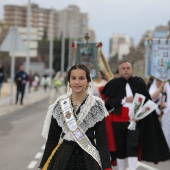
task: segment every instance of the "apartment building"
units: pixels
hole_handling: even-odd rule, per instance
[[[38,35],[38,40],[41,40],[45,35],[48,39],[50,36],[50,18],[52,10],[51,9],[47,9],[39,8],[40,7],[36,4],[31,4],[31,8],[30,22],[30,26],[35,29],[37,29]],[[11,5],[5,5],[4,8],[4,22],[10,27],[16,25],[14,26],[23,27],[27,27],[27,13],[28,15],[27,8],[28,8],[27,5],[23,6]],[[54,10],[53,11],[53,29],[54,37],[56,37],[57,28],[58,18],[58,12]]]
[[[155,28],[153,33],[153,37],[160,38],[167,38],[168,34],[168,26],[161,25],[156,27]]]
[[[80,8],[75,5],[69,5],[68,7],[60,11],[59,12],[59,18],[58,31],[57,36],[60,37],[63,32],[65,33],[65,37],[69,37],[73,39],[82,39],[87,32],[88,24],[88,15],[89,14],[80,12]]]
[[[50,29],[51,29],[50,25],[51,19],[50,19],[53,12],[52,23],[52,29],[53,37],[56,38],[60,38],[63,32],[65,33],[65,37],[67,37],[75,39],[81,39],[87,31],[88,25],[88,14],[86,13],[82,13],[79,8],[75,5],[70,5],[66,8],[62,10],[49,9],[41,8],[36,4],[31,4],[31,14],[30,18],[31,22],[30,22],[31,27],[36,28],[38,33],[38,40],[40,40],[44,37],[49,39],[50,37]],[[4,8],[4,22],[10,27],[15,25],[19,27],[26,27],[27,25],[27,5],[23,6],[13,5],[5,5]]]
[[[130,47],[133,46],[133,42],[132,38],[129,37],[129,36],[121,34],[113,34],[111,38],[110,39],[110,49],[109,51],[110,55],[108,56],[113,57],[116,55],[118,55],[118,60],[122,60],[123,56],[124,55],[128,54],[130,51]]]
[[[87,32],[88,32],[90,37],[89,42],[95,42],[96,40],[96,35],[94,29],[89,27]]]

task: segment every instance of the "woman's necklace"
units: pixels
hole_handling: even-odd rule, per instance
[[[78,104],[76,102],[75,105],[73,101],[74,108],[75,107],[76,109],[78,106]]]
[[[72,100],[72,96],[70,96],[72,103],[76,111],[78,108],[79,104],[78,103],[74,103],[73,98]]]
[[[75,108],[77,110],[81,104],[87,97],[87,94],[85,98],[82,102],[79,103],[75,102],[75,104],[72,98],[72,95],[71,98],[73,105]]]

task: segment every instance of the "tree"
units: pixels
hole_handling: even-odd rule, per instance
[[[53,46],[53,68],[55,71],[59,71],[61,68],[61,39],[54,39]],[[46,67],[49,67],[49,40],[45,39],[44,39],[40,41],[39,40],[38,49],[38,53],[42,60],[45,64]],[[65,40],[65,57],[64,70],[66,70],[68,66],[68,62],[69,46],[69,40],[67,37]]]
[[[115,73],[117,71],[119,63],[118,65],[118,54],[116,54],[112,57],[110,57],[108,63],[111,69],[112,73]]]
[[[124,60],[130,61],[133,65],[133,71],[135,75],[139,76],[144,78],[145,76],[145,51],[144,40],[141,40],[141,41],[137,47],[132,46],[130,49],[130,52],[126,55],[124,55],[122,60],[118,60],[118,54],[117,54],[114,56],[110,58],[109,57],[109,61],[110,69],[111,67],[113,73],[115,73],[120,62],[122,62]]]

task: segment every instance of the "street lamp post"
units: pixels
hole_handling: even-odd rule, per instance
[[[62,45],[61,58],[61,74],[63,75],[64,74],[64,70],[65,56],[65,34],[66,20],[66,15],[65,10],[63,16],[64,16],[63,23],[62,39]]]
[[[72,64],[72,46],[71,48],[72,40],[73,40],[70,35],[69,42],[69,50],[68,63],[68,70],[71,66]]]
[[[14,30],[14,33],[12,37],[12,42],[13,44],[14,42],[13,47],[11,51],[11,68],[10,72],[11,78],[10,86],[11,96],[11,102],[10,102],[12,105],[13,101],[14,94],[13,91],[14,82],[15,72],[15,59],[16,45],[15,40],[16,42],[16,34],[17,28],[15,27],[11,28]]]
[[[168,23],[168,36],[166,37],[170,38],[170,20]]]
[[[50,21],[50,45],[49,50],[50,48],[49,55],[49,71],[51,83],[52,83],[52,78],[53,64],[53,9],[51,10]]]
[[[31,24],[30,21],[31,9],[30,4],[31,4],[30,0],[28,0],[27,13],[27,49],[26,64],[26,70],[27,74],[29,74],[30,68],[30,28]],[[27,94],[29,91],[29,82],[27,82],[26,91]]]

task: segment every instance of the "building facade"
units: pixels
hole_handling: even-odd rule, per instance
[[[134,46],[133,45],[133,39],[126,35],[118,34],[113,34],[111,38],[110,39],[110,46],[109,53],[110,55],[108,56],[113,57],[117,55],[118,56],[118,60],[120,60],[124,57],[123,56],[128,54],[130,50],[129,51],[130,47]]]
[[[87,32],[89,33],[90,37],[89,42],[96,42],[96,35],[94,29],[89,27]]]
[[[40,40],[44,37],[50,38],[50,18],[52,10],[48,9],[38,8],[40,7],[36,4],[31,4],[30,9],[30,27],[37,29],[38,33],[38,39]],[[25,6],[9,5],[5,5],[4,8],[4,22],[10,27],[16,25],[14,26],[21,27],[27,27],[27,25],[28,19],[27,21],[28,12],[27,5]],[[58,18],[58,13],[57,11],[53,11],[53,31],[54,35],[52,36],[56,37]]]
[[[38,33],[38,39],[40,40],[44,38],[50,39],[51,33],[52,33],[54,38],[60,38],[63,32],[65,33],[65,37],[70,38],[79,39],[83,38],[84,34],[87,33],[88,23],[88,14],[86,13],[82,13],[78,7],[74,5],[71,5],[64,9],[59,11],[59,10],[41,8],[36,4],[31,4],[30,7],[31,14],[30,17],[30,23],[31,27],[36,28]],[[23,27],[27,27],[27,23],[28,7],[27,5],[23,6],[11,5],[5,5],[4,8],[4,22],[10,27],[16,25],[14,26]],[[52,26],[51,28],[51,24],[52,22]],[[52,27],[52,32],[51,30]]]
[[[60,11],[59,12],[59,22],[58,26],[57,37],[60,37],[64,31],[65,37],[74,39],[79,40],[77,39],[82,39],[85,34],[86,32],[87,34],[88,22],[88,14],[86,13],[81,13],[79,7],[78,7],[74,5],[69,5],[68,7]]]

